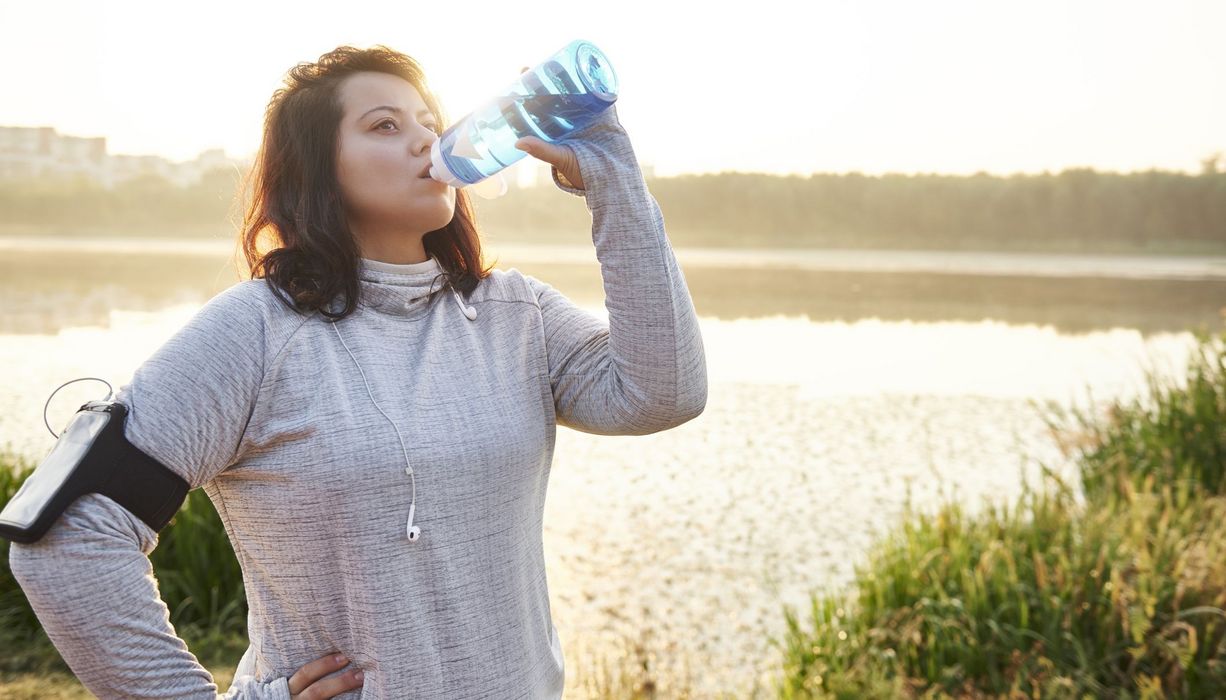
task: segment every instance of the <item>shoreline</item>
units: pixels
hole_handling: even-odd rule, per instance
[[[1098,277],[1121,279],[1209,281],[1226,280],[1226,255],[1184,255],[1131,253],[1067,253],[936,250],[822,248],[741,248],[673,247],[680,264],[714,268],[795,270],[837,272],[918,273],[982,276],[1007,276],[1075,278]],[[148,255],[232,256],[239,252],[238,241],[227,239],[118,237],[0,236],[0,252]],[[516,263],[598,265],[594,247],[589,244],[507,243],[485,242],[486,250],[500,260],[505,257]]]

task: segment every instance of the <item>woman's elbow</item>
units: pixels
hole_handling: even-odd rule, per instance
[[[684,384],[679,392],[668,402],[652,406],[640,412],[637,424],[643,434],[658,432],[678,427],[698,417],[705,409],[707,394],[707,385],[705,375],[700,378]]]
[[[682,394],[677,406],[677,425],[683,424],[696,418],[704,412],[707,400],[707,383],[704,375],[701,382],[697,382],[691,389]]]
[[[692,365],[689,372],[679,378],[676,406],[676,413],[679,419],[678,425],[688,422],[702,414],[705,409],[708,393],[708,378],[705,359],[701,354],[698,361]]]

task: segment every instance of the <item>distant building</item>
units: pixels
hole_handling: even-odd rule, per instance
[[[237,167],[246,168],[248,161],[226,158],[223,148],[205,150],[194,160],[175,163],[156,155],[107,154],[105,137],[81,137],[58,134],[53,127],[22,127],[0,126],[0,180],[39,177],[84,177],[110,189],[122,182],[145,175],[157,175],[183,188],[199,182],[204,173],[215,168]]]
[[[52,127],[0,127],[0,178],[17,178],[47,176],[68,176],[79,173],[93,179],[103,178],[106,165],[106,151],[105,138],[87,138],[58,135]]]

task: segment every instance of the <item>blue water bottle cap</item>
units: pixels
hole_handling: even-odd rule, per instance
[[[580,78],[589,93],[607,102],[614,102],[618,95],[618,80],[611,64],[602,52],[592,43],[585,41],[580,41],[576,50],[576,68]]]

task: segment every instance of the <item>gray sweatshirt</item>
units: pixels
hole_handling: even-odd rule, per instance
[[[607,322],[580,308],[548,284],[514,269],[494,270],[466,299],[449,287],[429,298],[445,281],[435,260],[405,266],[361,260],[361,307],[336,325],[318,313],[298,314],[277,301],[265,279],[244,280],[217,295],[138,369],[114,397],[128,405],[127,439],[207,493],[217,510],[243,570],[250,642],[226,698],[289,698],[287,679],[304,664],[336,651],[365,671],[364,687],[346,698],[558,698],[564,685],[563,649],[551,617],[542,544],[542,520],[557,425],[602,435],[644,435],[678,426],[703,412],[708,391],[704,350],[691,297],[666,235],[661,211],[646,186],[627,135],[612,108],[567,142],[576,150],[586,190],[574,189],[553,174],[556,187],[586,200],[606,295]],[[172,628],[148,558],[158,534],[107,497],[91,493],[74,502],[40,541],[11,547],[10,566],[47,633],[84,686],[100,698],[217,698],[217,685]],[[410,542],[405,532],[412,503],[420,538]]]

